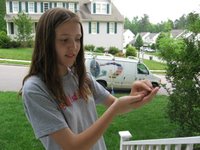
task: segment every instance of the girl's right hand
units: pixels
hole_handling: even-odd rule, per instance
[[[124,96],[117,99],[113,104],[114,109],[116,113],[117,114],[121,114],[129,112],[134,109],[136,109],[151,101],[158,91],[159,89],[159,87],[152,89],[148,94],[146,93],[141,93],[137,95],[131,96],[133,95],[128,96]]]

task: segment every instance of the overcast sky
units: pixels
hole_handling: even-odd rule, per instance
[[[116,7],[118,8],[122,15],[129,18],[131,21],[133,17],[138,16],[140,17],[144,15],[142,14],[147,14],[151,23],[159,23],[162,21],[166,21],[170,18],[173,22],[175,19],[179,19],[183,14],[187,14],[191,12],[196,12],[200,13],[200,0],[112,0]]]

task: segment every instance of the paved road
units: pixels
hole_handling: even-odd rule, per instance
[[[28,67],[22,66],[18,66],[4,65],[0,65],[0,91],[19,91],[21,89],[22,81],[24,77],[27,73],[29,69]],[[159,94],[163,95],[167,95],[167,93],[165,89],[161,87],[158,93]],[[163,83],[167,83],[167,82],[164,75],[160,75],[162,82]]]
[[[3,65],[0,65],[0,91],[19,91],[21,88],[23,77],[27,74],[28,70],[28,67],[20,66]]]

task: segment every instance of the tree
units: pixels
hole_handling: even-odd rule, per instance
[[[169,116],[172,121],[179,125],[179,129],[177,133],[178,136],[194,136],[200,134],[200,125],[199,127],[200,121],[199,117],[200,115],[200,60],[200,43],[196,44],[194,40],[185,40],[185,45],[181,45],[180,42],[178,47],[174,42],[174,46],[169,47],[174,50],[169,52],[174,56],[169,57],[169,56],[165,55],[167,62],[167,71],[166,76],[168,80],[172,83],[173,90],[169,97],[169,100],[167,112]]]
[[[200,42],[196,40],[194,36],[190,39],[173,39],[168,36],[164,37],[164,33],[159,40],[159,51],[162,58],[166,60],[167,64],[167,68],[166,77],[168,81],[172,84],[172,91],[170,91],[169,100],[167,108],[167,113],[172,122],[176,123],[178,125],[177,136],[194,136],[200,134],[200,125],[199,127],[200,121],[199,117],[200,115],[200,57]],[[191,24],[187,24],[191,31],[199,31],[200,25],[198,27],[198,19],[199,19],[198,15],[191,15],[189,19]]]
[[[23,47],[28,46],[29,42],[31,42],[33,37],[32,34],[32,24],[33,24],[31,19],[28,15],[23,12],[22,13],[18,13],[17,17],[15,18],[14,19],[14,23],[16,24],[18,31],[17,35],[17,39],[20,43],[21,41],[21,43]]]
[[[5,4],[6,4],[5,0],[0,0],[0,31],[6,31],[6,23],[4,19],[6,12],[6,8]]]
[[[190,31],[194,32],[196,34],[200,32],[200,15],[196,13],[189,13],[187,17],[187,29]]]
[[[141,48],[143,46],[143,42],[142,38],[140,34],[138,34],[138,35],[135,42],[134,46],[135,46],[137,50],[140,50],[140,46]]]

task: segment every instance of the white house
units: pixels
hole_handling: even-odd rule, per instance
[[[125,31],[124,29],[123,38],[123,47],[126,47],[129,43],[130,45],[132,41],[133,41],[135,37],[135,35],[131,30],[127,29]]]
[[[114,5],[111,0],[6,0],[6,13],[5,18],[7,25],[7,33],[10,37],[14,38],[17,32],[17,28],[13,22],[13,17],[17,16],[18,12],[24,12],[28,14],[32,18],[33,24],[33,34],[34,34],[37,23],[41,15],[47,10],[51,8],[58,7],[65,8],[70,10],[76,13],[80,16],[83,26],[84,30],[84,44],[86,45],[91,44],[97,47],[103,47],[108,48],[114,46],[120,49],[123,49],[123,34],[124,18],[117,9]]]

